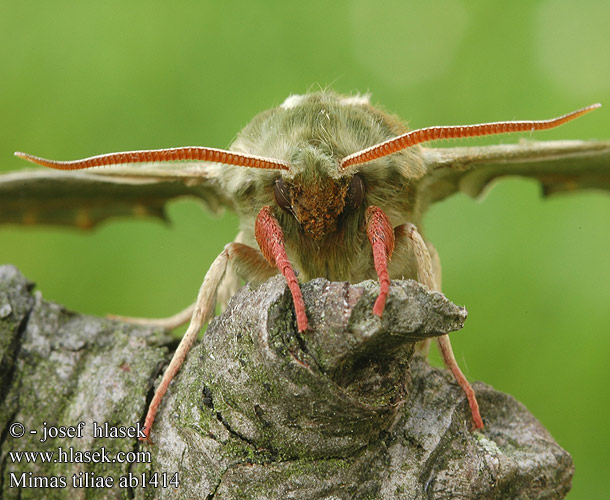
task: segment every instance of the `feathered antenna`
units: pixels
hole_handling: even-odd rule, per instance
[[[556,118],[538,121],[509,121],[460,126],[445,126],[431,127],[414,130],[352,154],[342,159],[340,166],[344,169],[348,167],[361,164],[396,152],[421,143],[434,140],[464,138],[506,133],[541,130],[554,128],[602,106],[597,103]]]
[[[266,169],[289,170],[289,163],[279,160],[212,148],[200,147],[180,147],[165,149],[122,152],[99,155],[83,159],[71,161],[58,161],[41,158],[26,153],[18,152],[13,153],[18,157],[39,165],[61,170],[76,170],[101,166],[153,162],[200,161],[220,163],[253,168]]]

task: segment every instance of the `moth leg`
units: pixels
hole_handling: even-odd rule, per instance
[[[430,258],[431,258],[432,270],[435,283],[435,290],[440,291],[442,290],[442,272],[440,260],[438,253],[433,245],[429,242],[425,242],[427,247]]]
[[[225,273],[218,290],[217,302],[220,306],[223,312],[228,301],[236,292],[243,282],[247,282],[253,286],[257,286],[271,277],[278,274],[278,270],[275,266],[271,266],[259,250],[243,243],[243,234],[240,232],[229,249],[230,264]]]
[[[469,404],[474,425],[476,429],[482,429],[484,425],[480,414],[479,407],[474,390],[460,369],[454,356],[448,334],[443,336],[437,337],[437,342],[446,367],[451,370],[457,382],[465,393]]]
[[[440,290],[440,272],[438,279],[435,274],[435,267],[440,271],[440,261],[435,264],[428,247],[414,225],[410,224],[404,225],[406,235],[411,239],[416,260],[418,264],[418,281],[425,285],[432,290]],[[445,365],[452,373],[457,382],[465,393],[470,407],[472,418],[474,422],[475,428],[480,429],[484,427],[475,393],[472,387],[460,369],[454,356],[448,334],[437,337],[437,342]]]
[[[230,265],[234,275],[240,279],[247,282],[252,285],[256,286],[273,276],[277,275],[278,271],[277,267],[270,265],[264,256],[259,250],[245,244],[239,243],[233,243],[229,249]]]
[[[388,271],[388,263],[394,249],[395,239],[394,231],[388,218],[381,208],[372,205],[367,208],[365,215],[366,227],[367,236],[371,244],[373,253],[374,266],[380,282],[380,291],[373,308],[373,313],[378,316],[382,315],[387,297],[389,293],[390,281]]]
[[[217,303],[221,312],[224,312],[229,299],[234,295],[241,285],[240,277],[235,273],[231,266],[229,266],[219,286],[217,294]]]
[[[264,206],[258,213],[255,224],[255,237],[263,255],[271,266],[277,267],[286,280],[292,295],[294,304],[298,331],[302,332],[308,329],[308,322],[305,310],[305,306],[299,285],[293,268],[288,259],[285,249],[285,242],[283,232],[279,223],[273,214],[270,206]]]
[[[188,328],[163,375],[161,382],[157,389],[149,406],[144,425],[145,440],[149,440],[150,433],[156,414],[169,385],[181,367],[197,336],[202,327],[213,315],[217,296],[217,292],[229,265],[233,268],[237,274],[255,282],[264,280],[271,276],[277,274],[277,269],[269,265],[263,256],[258,250],[244,244],[234,242],[227,245],[212,264],[205,277],[196,301],[193,307],[194,311]]]
[[[210,318],[213,314],[216,298],[217,289],[226,269],[229,256],[228,244],[214,261],[206,274],[198,294],[189,326],[163,375],[161,382],[157,388],[148,409],[144,424],[144,431],[145,437],[139,439],[149,441],[150,432],[158,409],[170,383],[182,365],[198,334],[202,327]]]
[[[244,277],[237,274],[233,268],[233,266],[229,266],[219,286],[217,297],[217,303],[220,307],[220,311],[224,312],[229,299],[234,295],[241,285],[241,282]],[[241,230],[236,236],[233,243],[243,243],[243,232]]]
[[[107,318],[137,325],[146,325],[159,327],[168,330],[176,328],[186,323],[191,319],[195,306],[195,302],[183,310],[172,316],[165,318],[148,318],[132,317],[116,315],[107,315]]]
[[[442,289],[441,282],[441,266],[439,257],[437,251],[431,243],[425,242],[431,261],[431,270],[425,261],[428,259],[423,255],[423,249],[418,250],[419,246],[413,242],[412,235],[412,231],[417,229],[411,224],[404,224],[394,228],[395,238],[395,248],[389,268],[391,276],[398,277],[416,279],[422,283],[423,277],[419,277],[420,270],[426,268],[425,273],[428,277],[428,279],[434,281],[434,286],[429,286],[429,288],[440,291]],[[416,344],[416,352],[420,355],[427,357],[432,338],[428,338]]]
[[[249,269],[244,272],[235,272],[233,268],[227,269],[218,289],[217,298],[217,302],[220,306],[223,312],[228,301],[235,293],[240,286],[242,280],[251,282],[255,281],[257,284],[276,274],[278,270],[269,267],[260,252],[250,247],[241,244],[242,235],[241,231],[237,236],[234,242],[250,249],[251,251],[259,253],[259,259],[251,265]],[[179,327],[189,322],[193,314],[195,302],[183,310],[172,316],[165,318],[148,318],[132,317],[117,315],[107,315],[108,318],[125,322],[132,324],[153,326],[169,330]],[[258,272],[262,272],[263,279],[256,278]],[[258,271],[258,269],[264,269],[265,271]]]
[[[439,259],[438,253],[435,248],[431,243],[427,242],[426,241],[426,245],[430,254],[432,262],[433,275],[435,283],[435,290],[440,291],[442,290],[442,279],[440,257]],[[416,344],[416,352],[417,352],[425,357],[427,357],[432,339],[428,338]]]

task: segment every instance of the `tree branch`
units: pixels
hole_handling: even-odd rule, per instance
[[[0,489],[2,498],[206,498],[210,499],[353,498],[406,499],[455,498],[563,498],[569,489],[573,471],[572,460],[522,404],[482,383],[474,383],[486,425],[482,432],[472,432],[469,409],[462,392],[447,372],[431,367],[415,354],[414,342],[461,328],[467,312],[413,281],[394,281],[382,320],[370,313],[379,287],[373,282],[352,285],[317,279],[302,285],[311,331],[297,335],[290,295],[282,277],[273,278],[256,289],[243,287],[230,302],[227,312],[214,320],[170,387],[152,433],[154,445],[143,444],[132,438],[92,437],[93,424],[130,428],[141,422],[156,378],[168,359],[172,341],[161,331],[72,313],[43,299],[13,266],[0,267]],[[18,462],[15,451],[53,451],[57,460],[61,447],[66,463]],[[110,460],[119,452],[150,453],[120,458],[138,459],[140,463],[84,462],[84,453],[103,449]],[[83,426],[82,437],[59,437],[41,441],[50,426]],[[73,478],[80,482],[113,481],[112,488],[73,488]],[[67,488],[30,488],[34,481],[48,485],[52,478],[65,478]],[[20,430],[15,421],[23,425],[24,437],[12,437]],[[164,484],[178,477],[179,488]]]

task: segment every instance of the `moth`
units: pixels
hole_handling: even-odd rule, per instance
[[[169,329],[191,321],[153,397],[144,423],[147,438],[164,395],[204,324],[212,317],[216,302],[224,304],[244,280],[257,283],[279,273],[284,275],[293,298],[296,330],[307,336],[308,318],[298,282],[318,277],[355,283],[370,278],[379,279],[379,295],[371,313],[381,317],[392,279],[416,279],[435,291],[440,289],[440,264],[436,251],[420,232],[422,217],[431,205],[459,191],[478,197],[493,179],[516,174],[540,180],[545,194],[588,188],[610,189],[610,142],[561,141],[471,148],[425,148],[421,144],[436,140],[548,129],[558,126],[601,106],[595,104],[550,120],[497,122],[472,125],[430,127],[411,131],[397,118],[371,105],[368,96],[343,96],[328,90],[315,93],[289,96],[279,107],[259,114],[243,129],[229,150],[195,147],[113,153],[72,161],[53,161],[18,152],[14,154],[33,163],[65,172],[47,170],[18,172],[0,177],[0,222],[61,224],[90,228],[110,217],[121,215],[148,215],[162,218],[165,203],[180,196],[194,196],[213,210],[225,207],[236,212],[241,223],[235,241],[228,243],[207,272],[194,304],[171,318],[156,320],[129,318],[133,322],[158,324]],[[444,361],[467,396],[475,429],[484,427],[475,393],[455,361],[447,335],[437,339]],[[582,157],[587,157],[587,169],[580,165]]]

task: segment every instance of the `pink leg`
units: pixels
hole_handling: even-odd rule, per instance
[[[275,269],[270,267],[258,250],[243,244],[234,242],[226,245],[224,250],[215,260],[206,274],[204,281],[200,289],[194,308],[193,314],[188,328],[165,372],[149,406],[144,425],[144,432],[146,437],[141,439],[150,442],[150,432],[160,405],[171,382],[180,369],[198,334],[202,327],[213,315],[216,298],[217,290],[229,262],[233,263],[241,270],[256,279],[264,279],[276,273]]]
[[[109,319],[120,321],[132,324],[154,326],[168,330],[171,330],[180,326],[188,322],[192,317],[194,311],[195,305],[193,304],[171,317],[163,318],[147,318],[129,317],[118,315],[107,315]]]
[[[260,210],[255,223],[255,236],[262,253],[270,264],[277,267],[286,279],[293,298],[297,322],[298,331],[302,332],[308,329],[308,322],[305,310],[305,306],[297,278],[287,256],[285,249],[284,235],[279,223],[272,213],[270,206],[265,206]]]
[[[198,334],[204,324],[213,314],[216,297],[217,288],[225,272],[228,259],[228,252],[226,247],[212,264],[205,277],[197,297],[193,314],[188,328],[163,375],[161,383],[157,389],[149,406],[144,425],[145,437],[140,439],[150,442],[150,433],[156,414],[169,385],[180,369]]]
[[[482,429],[484,425],[480,414],[479,407],[474,390],[460,369],[454,356],[448,334],[437,338],[437,342],[445,364],[448,369],[450,369],[454,377],[466,395],[470,408],[473,421],[476,429]]]
[[[387,267],[394,248],[394,231],[388,218],[381,208],[374,206],[369,206],[366,211],[367,235],[372,247],[374,264],[380,283],[380,292],[373,308],[373,313],[381,318],[384,309],[386,300],[389,293],[390,281]]]
[[[454,356],[448,334],[437,338],[437,342],[445,365],[452,373],[457,382],[465,393],[469,404],[474,425],[476,429],[480,429],[484,427],[475,393],[472,387],[460,369]],[[407,236],[411,239],[413,245],[413,249],[418,266],[418,281],[425,285],[430,289],[435,290],[439,288],[436,281],[431,257],[426,244],[414,225],[410,224],[406,224],[403,226]]]

